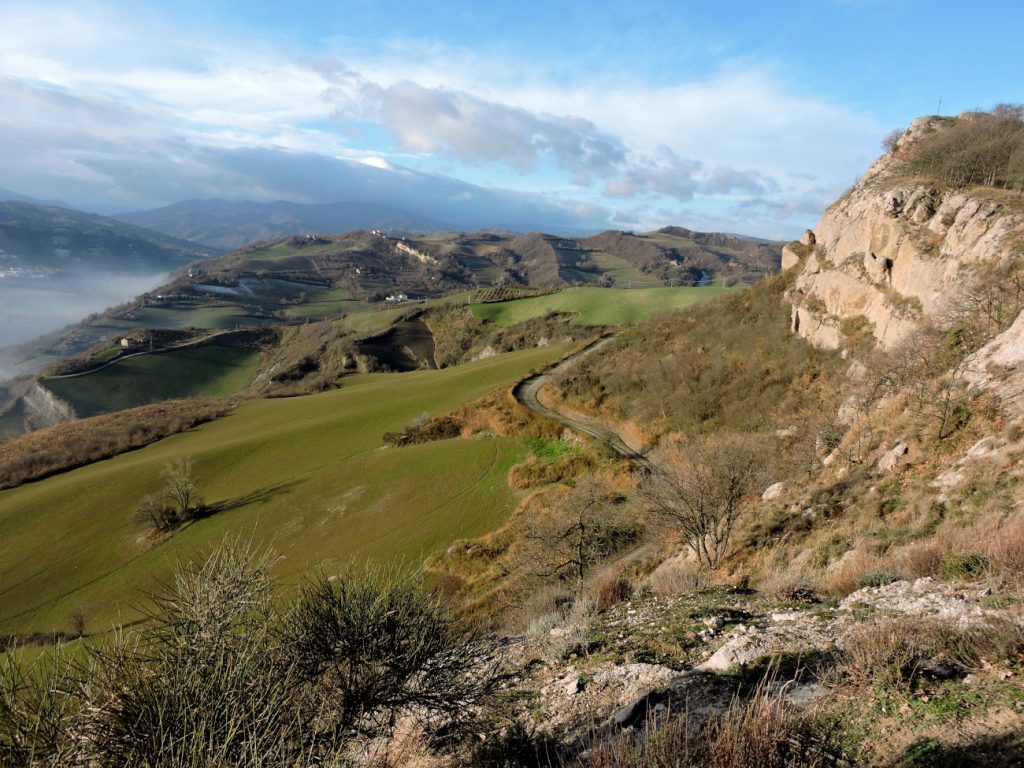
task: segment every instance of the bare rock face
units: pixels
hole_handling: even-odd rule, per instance
[[[909,453],[909,448],[905,443],[900,442],[882,456],[878,463],[878,468],[883,472],[891,472],[901,464]]]
[[[838,348],[849,332],[859,326],[868,329],[882,346],[889,349],[918,327],[923,319],[938,312],[943,303],[974,266],[1010,258],[1009,239],[1023,228],[1021,217],[1009,213],[1000,202],[891,176],[895,156],[887,155],[875,162],[856,186],[827,210],[811,234],[788,246],[783,257],[783,269],[803,264],[790,297],[793,304],[793,331],[821,347]],[[924,131],[942,128],[936,117],[916,119],[897,145],[897,152],[908,149]],[[803,258],[797,258],[801,250],[810,252]]]
[[[25,408],[36,428],[47,427],[77,419],[74,408],[68,403],[40,384],[36,383],[27,391],[23,397]]]
[[[1018,395],[1024,388],[1024,314],[1021,314],[1010,327],[972,355],[968,360],[965,377],[974,384],[992,390],[1001,395],[1003,399],[1018,416],[1024,416],[1024,400]]]

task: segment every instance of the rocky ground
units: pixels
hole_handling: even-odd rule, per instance
[[[552,627],[539,621],[529,635],[510,639],[503,655],[512,669],[524,670],[517,686],[521,716],[530,728],[566,743],[582,743],[595,735],[642,727],[647,718],[667,711],[684,712],[696,721],[724,712],[734,698],[747,696],[763,682],[798,709],[843,721],[851,752],[867,763],[884,763],[894,750],[927,749],[929,744],[972,743],[980,738],[1004,740],[1002,752],[1024,756],[1024,666],[1021,658],[995,662],[982,658],[959,667],[938,656],[923,661],[909,684],[859,679],[849,657],[864,627],[890,622],[897,631],[915,632],[914,627],[941,626],[967,633],[1007,622],[1024,629],[1020,601],[980,583],[951,583],[925,578],[862,588],[840,601],[819,601],[811,594],[793,594],[787,601],[742,589],[711,588],[673,597],[650,597],[624,602],[600,614],[571,611],[565,621]]]

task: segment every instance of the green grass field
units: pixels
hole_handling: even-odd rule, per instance
[[[185,397],[227,395],[244,389],[252,380],[259,365],[259,354],[254,351],[212,344],[158,354],[130,357],[90,374],[75,377],[43,379],[43,383],[57,395],[73,405],[79,416],[85,417],[133,407],[157,401]]]
[[[446,370],[351,377],[341,389],[299,398],[248,401],[227,417],[124,455],[0,493],[0,633],[66,628],[70,614],[81,609],[92,632],[137,618],[140,590],[153,589],[179,558],[197,556],[232,533],[272,546],[280,554],[279,575],[292,583],[315,563],[346,564],[352,559],[403,560],[413,563],[459,538],[477,536],[501,524],[516,502],[506,483],[507,470],[527,450],[521,441],[495,438],[459,439],[394,449],[382,447],[382,434],[404,427],[424,412],[442,414],[557,359],[566,348],[549,347],[513,353]],[[190,456],[205,499],[223,510],[189,524],[155,547],[131,514],[141,496],[159,489],[164,464]]]
[[[490,320],[505,327],[553,312],[578,314],[581,323],[588,325],[619,325],[647,320],[654,314],[688,305],[718,295],[727,289],[716,286],[699,288],[688,287],[676,288],[667,287],[639,289],[593,288],[575,288],[541,296],[496,303],[470,304],[469,309],[477,318]]]

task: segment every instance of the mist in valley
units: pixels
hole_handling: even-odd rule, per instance
[[[12,277],[7,275],[0,280],[0,380],[10,377],[20,353],[13,347],[81,320],[90,314],[124,302],[159,285],[167,279],[168,273],[138,274],[127,275],[114,272],[89,271],[85,272]]]

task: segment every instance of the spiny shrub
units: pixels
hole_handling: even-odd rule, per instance
[[[279,612],[270,573],[274,558],[237,543],[227,543],[197,565],[180,566],[167,590],[152,597],[152,608],[139,630],[118,633],[114,639],[90,653],[82,666],[28,667],[10,655],[0,658],[0,764],[17,766],[88,765],[97,768],[237,768],[259,766],[337,765],[357,734],[380,734],[408,715],[450,729],[482,711],[501,682],[476,637],[459,628],[423,589],[419,576],[357,569],[335,580],[322,577],[309,581],[289,610]]]
[[[297,602],[282,620],[280,634],[282,648],[302,687],[298,702],[301,718],[333,742],[352,732],[375,734],[394,723],[397,712],[415,710],[431,720],[443,720],[449,727],[470,717],[496,690],[499,679],[494,667],[485,662],[485,650],[478,638],[454,625],[445,615],[437,598],[420,589],[416,575],[402,575],[390,570],[371,569],[334,580],[322,577],[309,581]]]

